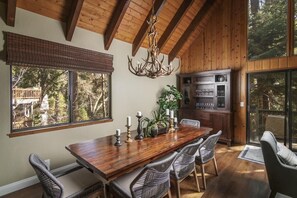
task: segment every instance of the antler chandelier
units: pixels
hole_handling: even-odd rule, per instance
[[[161,60],[159,60],[159,49],[157,46],[157,34],[155,25],[157,22],[157,17],[154,13],[154,0],[153,2],[152,10],[151,14],[152,13],[148,22],[149,26],[148,37],[148,44],[147,55],[146,59],[142,58],[143,62],[145,63],[140,63],[138,60],[136,66],[133,66],[132,60],[133,59],[128,56],[128,65],[129,71],[135,75],[140,76],[145,76],[153,79],[162,76],[166,76],[170,75],[173,71],[177,69],[174,68],[171,63],[168,65],[163,65],[164,58],[164,54]]]

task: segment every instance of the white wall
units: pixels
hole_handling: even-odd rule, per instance
[[[159,91],[168,84],[176,85],[176,79],[175,74],[168,77],[153,79],[135,76],[128,71],[127,64],[127,55],[131,56],[132,45],[127,43],[116,40],[113,41],[109,50],[105,52],[102,35],[78,28],[76,28],[73,38],[71,42],[66,41],[62,25],[60,22],[21,9],[17,9],[15,27],[6,26],[4,21],[5,8],[5,4],[0,3],[0,15],[1,13],[0,26],[1,30],[0,37],[0,51],[3,55],[4,39],[4,35],[1,31],[7,31],[21,34],[56,42],[102,52],[112,54],[114,58],[114,71],[112,75],[112,108],[113,122],[88,126],[24,136],[20,137],[10,138],[6,135],[10,132],[10,100],[9,96],[10,84],[10,69],[1,56],[0,65],[0,160],[0,186],[8,184],[35,175],[28,162],[28,157],[30,153],[37,153],[45,159],[50,159],[52,168],[56,168],[73,162],[74,159],[69,152],[65,150],[65,145],[71,144],[77,142],[100,137],[115,133],[115,128],[120,128],[125,131],[126,116],[131,115],[133,119],[132,121],[133,129],[135,129],[137,124],[135,116],[137,111],[142,111],[145,116],[151,116],[151,112],[155,107]],[[134,59],[136,60],[146,56],[146,50],[141,48]],[[179,64],[176,59],[173,63],[175,66]]]

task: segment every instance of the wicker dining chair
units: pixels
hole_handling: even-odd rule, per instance
[[[191,119],[182,119],[180,122],[181,125],[191,126],[199,128],[200,126],[200,121]]]
[[[176,186],[177,198],[181,197],[180,196],[180,182],[181,182],[187,177],[191,174],[193,173],[197,187],[198,192],[200,192],[200,189],[195,166],[195,155],[199,147],[203,140],[202,138],[200,139],[194,143],[185,146],[177,155],[172,165],[174,169],[170,171],[170,176],[171,180],[175,181]]]
[[[155,198],[159,198],[163,197],[168,194],[169,197],[171,197],[170,186],[170,171],[172,163],[176,157],[177,153],[176,152],[159,161],[148,164],[143,168],[140,168],[136,170],[126,174],[118,178],[111,182],[110,187],[111,193],[114,197],[129,198],[133,197],[134,198],[149,198],[153,197]]]
[[[90,172],[86,168],[79,167],[75,170],[68,173],[57,178],[50,172],[48,167],[44,161],[36,154],[30,154],[29,158],[29,162],[32,166],[35,171],[43,189],[43,197],[59,198],[66,197],[86,197],[89,195],[97,193],[100,194],[103,187],[103,184]]]
[[[196,154],[195,163],[200,166],[202,174],[202,178],[204,189],[206,189],[205,169],[205,164],[212,160],[213,162],[216,174],[217,175],[218,175],[218,171],[217,164],[215,156],[215,148],[216,144],[219,139],[219,138],[222,133],[221,129],[220,131],[219,131],[215,134],[211,135],[202,143],[200,145]]]

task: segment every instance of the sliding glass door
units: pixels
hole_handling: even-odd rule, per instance
[[[248,98],[247,121],[247,131],[248,143],[258,144],[263,132],[267,130],[273,132],[278,141],[286,143],[287,138],[286,133],[287,101],[287,73],[283,71],[279,72],[272,72],[258,73],[248,74]],[[295,94],[297,98],[297,90]],[[297,127],[296,129],[296,136],[297,134]],[[295,125],[297,126],[297,122]],[[297,149],[297,143],[296,146]]]

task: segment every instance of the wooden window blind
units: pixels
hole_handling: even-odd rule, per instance
[[[6,34],[6,47],[7,51],[6,56],[6,63],[10,65],[19,66],[39,67],[50,68],[62,69],[76,71],[87,71],[96,72],[107,73],[111,74],[114,70],[113,65],[113,56],[111,55],[94,51],[71,46],[49,41],[44,40],[22,35],[17,34],[9,32],[5,32]]]

